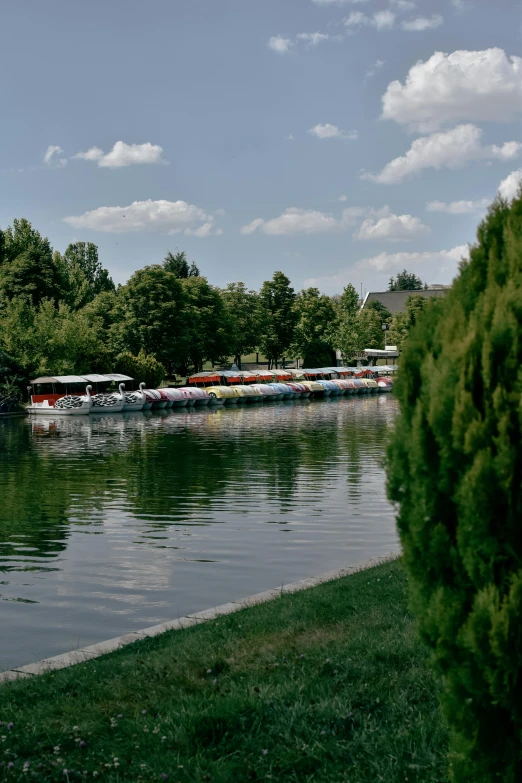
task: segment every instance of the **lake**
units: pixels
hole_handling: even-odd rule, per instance
[[[227,407],[74,417],[35,416],[0,420],[0,670],[18,666],[300,579],[352,564],[399,548],[392,508],[386,498],[382,461],[387,431],[397,412],[397,401],[388,394]]]

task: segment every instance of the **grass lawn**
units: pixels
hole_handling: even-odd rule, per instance
[[[447,780],[445,759],[447,734],[437,708],[437,683],[424,664],[425,651],[417,639],[414,620],[407,610],[406,578],[398,560],[330,583],[182,631],[176,631],[135,644],[94,661],[57,672],[0,686],[0,781],[167,781],[230,783],[253,781],[376,783],[441,783]]]

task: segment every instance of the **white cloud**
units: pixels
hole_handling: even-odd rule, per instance
[[[401,25],[404,30],[409,31],[415,31],[420,32],[429,29],[434,29],[443,24],[443,17],[439,14],[435,14],[430,17],[419,17],[415,19],[407,21],[403,21]]]
[[[92,147],[85,152],[80,152],[73,156],[73,158],[97,162],[99,167],[117,168],[138,164],[163,164],[167,162],[162,156],[163,150],[161,146],[152,144],[148,142],[141,144],[127,144],[122,141],[117,141],[110,152],[105,154],[99,147]]]
[[[419,62],[410,68],[404,85],[397,80],[390,83],[382,99],[382,117],[424,132],[435,130],[446,124],[458,121],[478,121],[482,120],[509,121],[517,115],[522,104],[522,58],[515,56],[509,58],[501,48],[491,48],[483,51],[472,51],[460,50],[448,55],[437,51],[425,62]]]
[[[399,215],[391,214],[376,220],[368,218],[363,222],[355,236],[359,239],[364,240],[384,240],[395,241],[410,240],[430,232],[429,227],[423,224],[419,218],[408,214]]]
[[[381,253],[375,256],[361,259],[349,268],[341,269],[337,274],[309,279],[304,282],[305,287],[315,286],[328,293],[338,293],[349,283],[358,282],[364,278],[368,287],[378,290],[386,286],[389,275],[398,272],[405,268],[412,270],[422,278],[431,282],[439,281],[449,283],[456,274],[460,260],[469,256],[469,249],[467,245],[461,245],[448,250],[417,252]]]
[[[58,157],[59,155],[63,155],[64,151],[60,146],[56,145],[49,145],[44,155],[43,163],[48,166],[55,166],[62,167],[67,164],[67,159]]]
[[[522,184],[522,168],[521,168],[512,172],[504,179],[500,183],[498,190],[500,196],[508,201],[512,200],[517,196],[519,189]]]
[[[323,233],[343,231],[354,226],[365,217],[380,218],[390,216],[390,208],[386,206],[380,209],[364,207],[350,207],[343,209],[339,218],[334,217],[333,215],[314,210],[301,209],[295,207],[287,208],[279,217],[268,220],[257,218],[240,229],[240,234],[249,235],[259,230],[268,235],[277,236],[286,235]],[[344,201],[348,198],[340,196],[339,201]]]
[[[324,233],[339,228],[340,224],[334,217],[318,211],[295,208],[287,208],[279,217],[266,221],[259,217],[239,230],[241,234],[251,234],[260,229],[266,234],[274,236],[304,234]]]
[[[518,142],[507,142],[501,147],[494,145],[482,145],[482,130],[473,124],[465,124],[456,127],[449,131],[435,133],[415,140],[406,154],[391,161],[377,174],[364,173],[361,178],[384,184],[400,183],[406,178],[428,168],[447,168],[458,169],[471,160],[498,158],[504,160],[511,159],[520,153],[522,144]]]
[[[295,139],[293,135],[291,134],[290,134],[284,138],[286,139],[284,140],[294,141]]]
[[[371,22],[378,30],[382,30],[389,29],[393,28],[395,21],[395,14],[388,9],[374,13],[372,17]]]
[[[345,195],[341,195],[338,197],[338,201],[342,202],[346,202],[348,197]]]
[[[268,46],[274,51],[280,54],[284,54],[289,52],[292,45],[291,39],[281,36],[277,35],[270,38],[268,42]]]
[[[322,124],[320,123],[307,131],[321,140],[335,138],[353,140],[358,138],[358,132],[355,130],[345,131],[332,124],[326,123]]]
[[[126,207],[100,207],[78,216],[71,216],[64,218],[65,222],[76,228],[85,228],[107,233],[123,233],[143,231],[155,231],[175,234],[183,231],[188,235],[202,237],[210,234],[214,224],[214,217],[198,207],[180,200],[175,202],[164,200],[153,201],[149,199],[145,201],[136,201]]]
[[[387,62],[384,60],[377,59],[373,65],[366,71],[365,78],[369,79],[373,77],[379,69],[383,67]]]
[[[322,33],[318,32],[313,33],[301,33],[296,36],[297,39],[307,42],[310,46],[315,46],[324,41],[329,39],[331,37],[327,34]]]
[[[350,12],[349,16],[344,19],[344,25],[349,28],[356,28],[364,26],[372,26],[379,30],[388,30],[393,28],[395,21],[395,15],[391,10],[388,9],[376,12],[371,17],[359,11],[354,11]]]
[[[449,214],[469,214],[486,209],[492,200],[484,198],[476,201],[464,200],[456,201],[449,203],[438,201],[431,201],[427,203],[426,208],[428,212],[439,212]]]

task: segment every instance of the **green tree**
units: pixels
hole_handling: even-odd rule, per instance
[[[107,347],[101,322],[96,319],[89,319],[80,312],[74,311],[61,302],[57,307],[53,300],[44,299],[36,309],[27,298],[18,297],[11,300],[0,314],[0,347],[14,359],[27,375],[44,374],[83,374],[90,371],[99,372],[110,371],[112,358]]]
[[[193,262],[189,265],[184,250],[173,255],[169,250],[163,262],[163,267],[168,271],[174,274],[177,278],[182,279],[199,276],[200,272],[196,264]]]
[[[397,390],[401,410],[388,453],[388,484],[390,498],[399,504],[398,523],[414,609],[422,636],[433,650],[432,658],[443,678],[443,705],[452,733],[450,777],[457,783],[518,783],[522,778],[522,448],[522,197],[509,206],[497,200],[478,229],[478,239],[448,295],[427,307],[410,333],[403,352]]]
[[[144,382],[147,388],[155,388],[159,387],[165,376],[165,368],[154,356],[145,354],[142,349],[137,357],[128,352],[123,352],[116,357],[116,372],[132,377],[138,383]]]
[[[392,313],[387,309],[383,303],[377,300],[371,300],[365,304],[365,310],[375,310],[379,314],[382,323],[390,323],[392,319]]]
[[[427,287],[427,285],[422,283],[420,278],[404,269],[403,271],[397,274],[396,278],[390,277],[388,291],[420,290]]]
[[[269,361],[269,367],[273,364],[277,367],[278,360],[288,351],[293,341],[295,325],[297,320],[297,314],[294,309],[294,305],[296,297],[294,290],[290,285],[290,279],[280,271],[276,271],[270,281],[264,281],[259,294],[260,304],[260,348],[265,354]]]
[[[331,345],[331,333],[335,329],[337,318],[336,309],[330,297],[321,294],[317,288],[308,288],[298,293],[294,305],[297,318],[291,350],[295,356],[299,356],[302,360],[304,367],[317,367],[332,366],[335,362],[335,352]]]
[[[189,330],[187,320],[187,299],[180,280],[173,273],[158,265],[151,265],[139,270],[133,274],[126,285],[121,287],[118,292],[118,299],[121,305],[121,320],[113,324],[112,331],[123,350],[127,350],[137,356],[141,349],[147,354],[152,354],[163,364],[169,374],[175,372],[177,367],[184,364],[187,354]]]
[[[227,288],[220,292],[227,311],[228,320],[230,327],[230,344],[235,363],[241,369],[241,356],[250,353],[255,350],[259,340],[259,300],[257,292],[247,289],[243,282],[229,283]]]
[[[343,363],[349,364],[358,350],[361,350],[360,346],[358,316],[360,309],[359,297],[355,288],[352,284],[348,284],[344,289],[337,303],[338,316],[330,331],[329,336],[330,341],[334,348],[341,352]]]
[[[395,313],[391,320],[390,329],[387,333],[387,339],[389,343],[398,347],[399,351],[402,351],[410,331],[417,321],[420,315],[424,310],[433,301],[419,294],[412,294],[406,299],[405,311]]]
[[[217,362],[224,360],[230,353],[231,348],[230,335],[230,325],[226,308],[218,289],[211,286],[205,277],[197,276],[191,276],[181,281],[186,300],[186,316],[189,333],[187,346],[186,359],[180,369],[184,370],[189,363],[195,372],[201,371],[206,361]]]
[[[68,245],[62,257],[57,251],[54,256],[55,265],[61,268],[64,279],[64,287],[67,292],[66,299],[71,306],[78,309],[90,302],[99,294],[103,292],[111,292],[115,291],[115,286],[107,271],[102,265],[98,257],[98,248],[94,243],[79,242]]]
[[[7,300],[20,296],[29,298],[36,307],[45,297],[58,301],[63,295],[63,282],[60,272],[53,259],[53,252],[48,239],[41,236],[26,219],[14,219],[12,227],[8,227],[2,235],[0,246],[0,305]]]

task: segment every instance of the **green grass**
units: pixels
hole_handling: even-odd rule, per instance
[[[0,781],[159,781],[234,783],[256,781],[374,783],[441,783],[446,780],[446,731],[437,708],[437,682],[424,665],[425,651],[417,638],[414,620],[407,610],[406,577],[397,561],[199,626],[139,642],[111,655],[52,674],[0,686]]]

